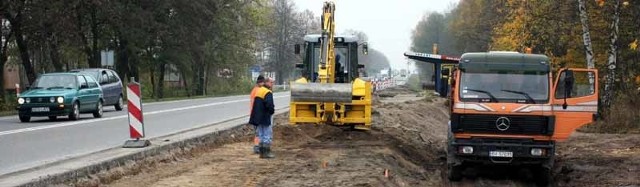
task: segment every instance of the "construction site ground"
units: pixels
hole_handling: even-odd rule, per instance
[[[265,160],[252,153],[252,127],[247,126],[225,135],[226,139],[203,147],[192,147],[149,158],[141,162],[129,164],[96,174],[88,178],[68,183],[62,186],[113,186],[118,187],[141,186],[281,186],[491,186],[533,186],[532,179],[521,172],[512,172],[520,168],[484,168],[475,175],[468,176],[461,182],[450,183],[446,178],[445,154],[446,126],[448,119],[448,111],[444,99],[412,91],[404,87],[397,87],[381,91],[375,98],[373,117],[374,124],[372,131],[356,131],[345,128],[322,125],[309,125],[289,126],[287,115],[276,116],[273,148],[277,158]],[[640,135],[574,133],[568,141],[559,143],[553,175],[556,186],[640,186]]]

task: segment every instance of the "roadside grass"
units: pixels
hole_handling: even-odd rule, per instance
[[[17,113],[16,109],[15,109],[17,105],[17,98],[15,94],[16,93],[5,93],[7,94],[4,98],[0,98],[0,116],[7,116],[16,115]]]
[[[578,132],[597,133],[611,133],[632,134],[636,134],[640,133],[640,95],[633,92],[628,92],[623,94],[618,95],[612,104],[611,109],[603,112],[603,118],[591,124],[585,126],[579,129]]]

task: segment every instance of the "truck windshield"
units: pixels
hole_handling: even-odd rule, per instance
[[[528,103],[545,103],[549,97],[549,80],[547,72],[510,72],[507,73],[503,72],[462,72],[461,77],[459,94],[461,101],[494,102],[505,102]]]

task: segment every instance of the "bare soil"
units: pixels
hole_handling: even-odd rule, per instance
[[[322,125],[309,125],[289,126],[286,115],[277,116],[274,131],[275,137],[273,149],[276,155],[275,159],[260,159],[251,150],[251,128],[247,127],[230,136],[229,141],[222,142],[206,147],[190,149],[174,154],[151,158],[143,163],[132,164],[96,175],[91,178],[77,181],[67,185],[82,186],[254,186],[423,186],[532,186],[532,181],[526,178],[512,175],[510,169],[490,168],[481,172],[477,179],[465,179],[461,182],[451,183],[446,180],[445,154],[446,126],[448,112],[443,99],[434,98],[410,91],[405,86],[381,91],[392,97],[377,97],[374,103],[374,125],[372,131],[355,131],[345,128]],[[640,186],[640,135],[593,134],[575,133],[568,141],[559,144],[554,172],[555,186]]]

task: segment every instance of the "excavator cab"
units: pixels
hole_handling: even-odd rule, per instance
[[[358,66],[358,47],[359,45],[355,36],[338,36],[334,38],[335,46],[335,65],[334,69],[335,79],[335,83],[349,83],[358,77],[358,69],[365,66]],[[300,75],[310,81],[308,82],[318,82],[318,72],[321,55],[321,45],[319,40],[321,36],[319,35],[307,35],[305,38],[303,63],[296,64],[296,67],[300,73]],[[297,47],[296,54],[299,54],[301,49],[301,45],[296,45]],[[363,46],[363,53],[367,52]]]

